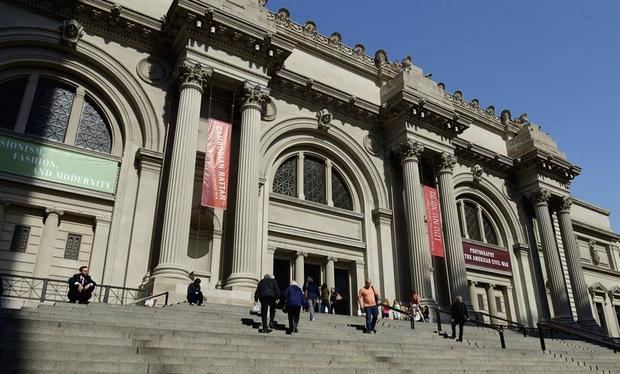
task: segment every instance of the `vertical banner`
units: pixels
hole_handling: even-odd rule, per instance
[[[444,257],[444,249],[442,235],[442,228],[440,211],[438,197],[438,193],[436,187],[424,186],[423,187],[426,211],[428,235],[429,237],[431,256]]]
[[[202,189],[201,206],[226,209],[227,205],[227,196],[229,165],[230,146],[231,130],[231,124],[213,119],[208,119],[208,126]]]

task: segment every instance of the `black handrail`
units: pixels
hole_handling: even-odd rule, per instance
[[[144,306],[145,301],[150,299],[157,298],[161,296],[165,296],[165,298],[164,305],[168,305],[169,296],[169,292],[167,290],[166,292],[162,292],[157,294],[144,297],[126,304],[124,305],[132,305],[136,304],[136,305],[142,302]]]
[[[612,349],[616,354],[620,349],[620,344],[614,343],[610,337],[604,336],[599,334],[583,331],[577,328],[546,321],[542,321],[537,323],[541,348],[544,352],[546,349],[546,345],[544,339],[544,329],[547,328],[551,333],[551,337],[553,340],[553,331],[560,332],[580,339],[587,342],[606,347]]]
[[[21,299],[56,302],[68,302],[67,294],[69,287],[68,280],[34,277],[11,274],[0,274],[0,278],[3,283],[3,292],[2,296]],[[97,285],[93,293],[93,301],[102,303],[117,304],[123,305],[149,295],[149,291],[144,289],[138,289],[107,285]]]
[[[512,324],[513,325],[517,327],[517,330],[522,331],[524,337],[527,337],[527,326],[521,323],[510,320],[505,318],[481,311],[476,311],[477,314],[480,314],[485,315],[493,319],[497,319],[506,322],[508,325],[505,327],[510,328]],[[503,325],[490,323],[491,326],[495,326],[499,328],[503,328],[505,326]]]
[[[501,348],[504,349],[506,348],[504,334],[503,330],[487,323],[467,318],[466,322],[470,322],[481,327],[488,328],[496,331],[499,335]],[[452,316],[451,312],[445,311],[440,308],[436,308],[437,329],[437,333],[440,334],[441,332],[441,317],[440,313]]]
[[[399,313],[409,316],[409,318],[411,325],[411,329],[415,329],[415,317],[413,313],[407,312],[393,307],[388,304],[381,303],[377,305],[386,307],[391,310],[393,310]]]

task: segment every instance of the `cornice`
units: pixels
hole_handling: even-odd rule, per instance
[[[528,153],[522,155],[514,160],[515,168],[522,169],[535,168],[539,174],[546,175],[569,185],[573,179],[581,173],[581,168],[578,166],[558,157],[539,149],[535,149]]]
[[[601,236],[606,240],[612,241],[616,241],[620,240],[620,234],[616,233],[612,231],[601,228],[573,219],[572,221],[573,227],[577,229],[581,229],[583,231],[575,230],[577,235],[581,233],[583,234],[592,233],[597,234]]]
[[[612,213],[610,211],[583,200],[572,197],[574,204],[577,205],[587,208],[587,209],[596,211],[598,213],[602,214],[606,216],[608,216]]]
[[[514,162],[510,157],[502,155],[498,153],[460,138],[454,138],[452,142],[455,147],[455,154],[460,158],[484,165],[485,167],[505,173],[510,171],[514,167]]]
[[[607,274],[605,275],[610,275],[616,277],[620,277],[620,272],[616,271],[612,269],[605,268],[581,262],[581,265],[584,270],[588,270],[593,272]]]

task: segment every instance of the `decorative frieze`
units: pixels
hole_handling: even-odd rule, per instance
[[[318,129],[320,130],[327,131],[330,129],[332,120],[333,118],[332,114],[326,109],[322,109],[316,114],[317,119]]]
[[[62,43],[70,47],[75,48],[80,39],[84,33],[84,28],[76,19],[72,19],[63,21],[61,27],[61,39]]]

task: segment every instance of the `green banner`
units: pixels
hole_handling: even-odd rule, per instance
[[[115,193],[118,166],[118,162],[61,149],[50,145],[40,144],[3,135],[0,135],[0,171],[18,175],[50,181],[87,189],[109,193]]]

